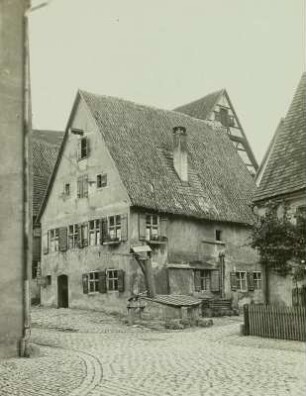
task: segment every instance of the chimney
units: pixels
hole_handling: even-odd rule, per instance
[[[186,128],[181,126],[173,127],[173,160],[174,168],[182,182],[188,182],[188,168],[187,145],[187,141]]]

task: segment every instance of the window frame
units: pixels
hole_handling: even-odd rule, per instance
[[[59,251],[59,228],[54,228],[49,231],[49,240],[50,252],[55,252]]]
[[[96,181],[97,189],[100,190],[106,187],[107,187],[107,174],[105,173],[98,173],[96,177]]]
[[[118,291],[119,281],[119,277],[118,270],[116,269],[107,269],[106,272],[107,291],[108,292],[114,292]],[[111,275],[113,276],[110,276]],[[110,286],[111,285],[113,286]]]
[[[262,276],[262,272],[260,271],[253,271],[253,278],[254,290],[262,290],[262,280],[263,282]],[[260,275],[260,277],[259,278],[256,276]]]
[[[159,215],[155,214],[146,214],[145,227],[146,239],[147,241],[151,241],[158,240],[160,235],[160,219]],[[156,219],[156,223],[155,224],[154,219]],[[148,220],[149,218],[149,222]]]
[[[101,219],[94,219],[88,221],[88,246],[95,246],[100,245],[101,237]],[[92,244],[91,242],[93,237],[94,243]]]
[[[94,294],[99,293],[99,271],[97,270],[92,270],[87,273],[88,275],[88,294]],[[91,285],[93,285],[93,290],[91,290]]]
[[[69,249],[73,249],[79,247],[78,245],[79,239],[79,224],[73,224],[68,226],[68,247]],[[72,233],[71,230],[71,226],[72,228]]]
[[[246,292],[248,290],[247,277],[247,271],[236,271],[237,289],[237,291]],[[243,281],[245,285],[245,288],[241,288]],[[244,274],[244,276],[243,278],[239,275]]]
[[[118,240],[121,241],[122,231],[122,226],[121,215],[111,215],[113,216],[108,216],[107,220],[107,224],[109,240],[112,241]],[[111,219],[113,219],[113,224],[111,224]]]

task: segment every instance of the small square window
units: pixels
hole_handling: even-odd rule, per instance
[[[215,233],[215,237],[216,241],[222,241],[222,231],[220,230],[216,230]]]
[[[68,183],[66,183],[64,187],[64,193],[67,197],[68,196],[70,195],[70,184]]]
[[[107,174],[98,174],[97,177],[97,188],[102,188],[107,186]]]

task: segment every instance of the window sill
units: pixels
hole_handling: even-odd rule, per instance
[[[103,244],[104,245],[116,245],[121,243],[123,241],[119,240],[112,240],[108,241],[104,241]]]
[[[156,245],[165,245],[167,242],[167,240],[156,240],[152,239],[151,240],[147,240],[145,241],[149,244]]]

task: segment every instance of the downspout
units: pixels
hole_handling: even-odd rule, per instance
[[[30,284],[31,274],[32,252],[32,182],[31,178],[32,170],[32,156],[31,133],[31,107],[30,84],[29,53],[29,39],[28,18],[27,14],[30,9],[30,0],[25,0],[25,11],[23,21],[24,54],[23,77],[23,138],[23,335],[20,344],[19,354],[23,357],[29,357],[29,341],[31,332],[30,309]]]

